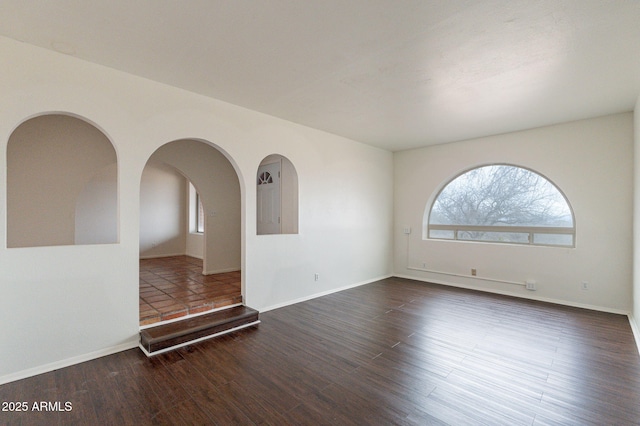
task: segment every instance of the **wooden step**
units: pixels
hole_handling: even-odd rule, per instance
[[[151,356],[181,347],[199,341],[214,337],[243,328],[259,324],[258,311],[245,306],[233,307],[194,317],[145,329],[140,332],[140,347],[147,356]]]

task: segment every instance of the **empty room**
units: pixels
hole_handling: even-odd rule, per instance
[[[640,424],[640,111],[640,3],[628,0],[290,1],[54,1],[6,0],[0,6],[0,244],[0,424],[332,424],[565,425]]]

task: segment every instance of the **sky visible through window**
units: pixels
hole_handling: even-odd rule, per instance
[[[527,169],[508,165],[490,165],[470,170],[451,181],[439,194],[430,210],[428,225],[460,225],[464,227],[532,227],[573,228],[574,224],[571,210],[565,198],[555,185],[542,176]],[[531,232],[521,232],[508,234],[499,229],[490,229],[478,230],[462,229],[455,234],[455,239],[516,242],[521,243],[531,243]],[[573,236],[563,235],[540,235],[537,239],[542,244],[549,244],[568,245],[573,245]],[[454,230],[435,229],[429,232],[429,236],[435,238],[453,238]]]

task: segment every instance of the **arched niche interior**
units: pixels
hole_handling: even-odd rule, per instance
[[[207,275],[241,269],[241,204],[239,179],[230,161],[217,149],[207,143],[195,140],[178,140],[164,145],[153,153],[145,166],[141,180],[140,203],[140,258],[158,258],[184,254],[203,259],[203,273]],[[196,191],[203,206],[204,232],[199,233],[194,230],[190,215],[195,213],[193,207],[195,203],[194,198]]]
[[[256,178],[257,192],[257,235],[278,234],[298,234],[298,178],[296,170],[290,160],[280,154],[273,154],[264,158],[259,165]]]
[[[114,243],[118,242],[118,229],[117,158],[115,150],[108,138],[96,127],[78,118],[61,114],[50,114],[29,119],[17,127],[10,136],[7,147],[7,248]]]

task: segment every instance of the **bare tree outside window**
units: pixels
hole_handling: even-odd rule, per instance
[[[557,187],[542,176],[527,169],[508,165],[490,165],[471,170],[455,178],[440,192],[431,209],[428,219],[428,237],[433,238],[553,245],[573,245],[574,223],[571,210],[566,200]]]

